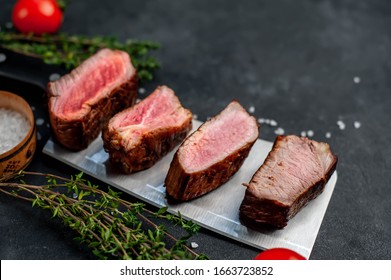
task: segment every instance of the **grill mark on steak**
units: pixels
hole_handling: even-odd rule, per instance
[[[278,136],[275,141],[272,149],[269,153],[265,161],[254,175],[247,187],[244,198],[240,207],[240,218],[242,223],[257,230],[270,227],[277,228],[282,228],[286,226],[289,220],[293,218],[306,204],[320,195],[323,191],[326,184],[336,168],[338,158],[332,152],[328,144],[314,141],[307,138],[291,135],[289,136]],[[276,178],[270,183],[269,177]]]
[[[176,146],[180,144],[192,128],[192,115],[190,111],[182,107],[181,103],[172,90],[166,86],[160,86],[151,94],[146,98],[137,104],[115,115],[103,129],[102,136],[105,150],[109,153],[109,159],[112,164],[127,174],[143,170],[153,166],[156,162],[170,151]]]
[[[102,49],[86,60],[79,66],[66,75],[54,82],[49,82],[47,91],[49,99],[48,104],[50,121],[53,133],[57,141],[68,149],[77,151],[86,148],[99,134],[104,124],[116,113],[134,104],[136,99],[138,83],[138,77],[127,53],[122,51],[116,50]]]
[[[203,124],[192,134],[185,139],[175,154],[166,177],[165,182],[167,198],[170,203],[181,201],[187,201],[203,195],[217,188],[230,179],[241,167],[249,152],[259,135],[258,125],[254,117],[250,116],[242,106],[237,102],[233,101],[220,113]]]

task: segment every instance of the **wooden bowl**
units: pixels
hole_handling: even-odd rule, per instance
[[[0,155],[0,181],[4,181],[9,179],[15,175],[29,164],[33,158],[36,148],[36,130],[34,116],[31,108],[27,102],[21,97],[12,93],[4,91],[0,91],[0,108],[7,108],[18,112],[25,116],[30,124],[30,128],[26,136],[17,145],[1,154]]]

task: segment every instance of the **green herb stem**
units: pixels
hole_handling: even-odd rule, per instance
[[[28,184],[23,181],[19,182],[0,182],[0,192],[20,199],[29,201],[34,206],[50,210],[53,217],[58,217],[68,226],[78,233],[77,240],[88,245],[96,256],[103,259],[113,258],[128,259],[206,259],[204,255],[196,253],[186,245],[186,240],[199,231],[199,226],[190,221],[185,221],[180,214],[176,215],[167,213],[167,208],[162,208],[155,212],[146,208],[144,204],[138,202],[132,203],[120,198],[120,193],[116,192],[109,188],[107,192],[100,189],[83,178],[81,173],[70,178],[36,172],[21,172],[19,176],[39,176],[46,179],[47,183],[40,186]],[[178,225],[187,231],[188,235],[180,238],[176,238],[166,230],[164,226],[155,224],[149,217],[168,221],[174,225]],[[175,245],[166,245],[168,240]]]
[[[69,35],[62,33],[55,35],[47,35],[37,36],[33,34],[24,34],[5,29],[0,32],[0,46],[18,53],[41,59],[48,64],[54,64],[64,66],[69,70],[74,68],[81,64],[84,60],[96,53],[99,49],[106,48],[121,50],[127,52],[130,56],[133,64],[137,70],[137,73],[141,81],[147,81],[153,79],[154,71],[160,68],[160,62],[149,53],[159,48],[158,44],[152,41],[128,40],[121,42],[114,37],[102,36],[89,37],[80,35]]]

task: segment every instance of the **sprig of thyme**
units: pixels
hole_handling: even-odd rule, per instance
[[[27,175],[45,177],[47,181],[42,185],[36,185],[28,184],[22,180],[9,182],[0,182],[0,192],[31,202],[33,206],[52,211],[52,216],[61,219],[65,225],[76,231],[78,235],[77,240],[88,245],[96,256],[103,259],[206,259],[206,255],[200,255],[189,248],[186,244],[189,238],[198,232],[200,227],[191,221],[184,220],[180,214],[176,215],[168,213],[166,207],[160,209],[156,212],[147,209],[144,204],[138,202],[132,203],[122,199],[120,193],[109,188],[106,192],[82,177],[83,173],[73,176],[69,179],[59,176],[34,172],[21,172],[20,176]],[[176,238],[170,234],[164,224],[158,225],[152,219],[163,221],[180,226],[188,233],[184,237]]]
[[[130,56],[140,79],[146,81],[153,79],[153,75],[154,71],[160,68],[160,63],[154,56],[150,55],[150,52],[159,48],[157,43],[149,41],[131,40],[127,40],[123,43],[114,37],[102,36],[89,37],[80,35],[70,35],[63,33],[55,35],[47,35],[37,36],[33,34],[24,34],[7,29],[2,29],[0,32],[0,46],[7,49],[26,55],[42,59],[45,63],[65,66],[69,70],[75,68],[83,61],[95,53],[102,48],[118,49],[127,52]]]

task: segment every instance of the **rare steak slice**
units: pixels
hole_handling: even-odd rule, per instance
[[[86,148],[99,134],[103,126],[108,120],[112,116],[119,111],[134,104],[137,94],[138,80],[136,71],[131,62],[129,55],[125,52],[117,50],[102,49],[86,60],[76,68],[56,81],[48,83],[48,90],[49,102],[48,106],[51,125],[54,135],[58,142],[64,146],[72,150],[80,150]]]
[[[205,194],[217,188],[227,181],[239,170],[253,145],[259,136],[259,132],[258,125],[254,117],[250,116],[242,106],[237,101],[232,101],[223,111],[203,124],[181,144],[172,161],[165,182],[167,195],[169,202],[187,201]]]
[[[123,172],[130,173],[146,169],[152,166],[161,158],[176,146],[180,144],[192,128],[192,115],[190,111],[182,107],[182,106],[174,91],[166,86],[160,86],[151,94],[143,100],[135,105],[115,115],[103,129],[102,137],[104,142],[104,148],[109,154],[110,162],[120,167]]]
[[[243,224],[255,229],[270,228],[282,228],[286,226],[288,221],[298,213],[307,203],[315,198],[322,193],[327,182],[336,168],[337,162],[337,158],[332,152],[328,144],[314,141],[307,138],[292,135],[288,136],[278,136],[275,141],[272,149],[264,162],[258,170],[253,176],[247,187],[240,209],[240,218]]]

